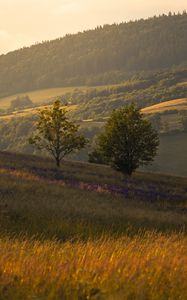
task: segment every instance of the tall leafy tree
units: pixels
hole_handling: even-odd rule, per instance
[[[65,156],[69,154],[75,150],[79,150],[86,145],[87,141],[83,136],[78,134],[78,130],[79,126],[76,125],[68,119],[67,115],[67,111],[61,108],[60,101],[55,101],[52,108],[47,108],[40,110],[39,115],[39,119],[37,123],[36,129],[36,133],[30,138],[29,142],[37,147],[38,149],[46,151],[52,155],[56,162],[57,167],[59,167],[61,161]]]
[[[156,154],[159,143],[158,133],[153,129],[151,124],[148,120],[143,117],[143,115],[137,107],[131,104],[130,106],[113,111],[108,121],[105,126],[104,131],[97,139],[96,144],[94,151],[90,154],[89,159],[90,162],[110,164],[113,168],[120,171],[125,174],[131,175],[137,168],[143,165],[146,165],[153,161]]]

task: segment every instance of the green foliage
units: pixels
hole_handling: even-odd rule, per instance
[[[151,162],[156,154],[159,143],[158,135],[154,129],[153,131],[151,124],[148,120],[144,119],[142,113],[141,115],[140,110],[133,105],[117,110],[113,112],[110,118],[105,126],[104,131],[98,138],[96,144],[96,148],[94,152],[90,156],[90,162],[97,162],[108,163],[117,170],[121,171],[123,173],[130,175],[140,166],[146,165]]]
[[[187,31],[187,14],[185,13],[169,16],[164,15],[143,20],[118,24],[108,25],[74,35],[67,35],[66,37],[25,48],[0,56],[0,96],[4,96],[14,94],[23,91],[53,87],[87,85],[99,85],[109,83],[118,83],[130,78],[138,72],[164,69],[176,66],[185,66],[187,58],[187,45],[186,41]]]
[[[39,120],[36,126],[37,133],[32,137],[30,139],[30,143],[36,145],[38,149],[43,150],[43,149],[50,153],[54,158],[58,167],[60,166],[60,163],[63,158],[75,150],[79,150],[84,147],[86,143],[86,139],[82,135],[78,135],[78,127],[68,120],[65,110],[60,108],[60,101],[55,101],[52,108],[47,108],[40,110],[39,115]]]

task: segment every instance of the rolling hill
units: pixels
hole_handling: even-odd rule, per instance
[[[0,267],[1,271],[0,284],[0,295],[2,300],[27,300],[34,299],[57,300],[84,300],[89,299],[106,300],[113,299],[117,300],[142,299],[159,299],[186,300],[187,293],[186,268],[187,231],[186,206],[186,178],[159,175],[154,175],[150,173],[135,173],[132,178],[123,178],[108,167],[65,161],[60,170],[55,169],[51,160],[27,155],[20,155],[0,152]]]
[[[85,87],[62,87],[60,88],[56,88],[39,90],[31,91],[27,91],[24,93],[14,94],[10,96],[0,98],[0,109],[8,109],[10,106],[12,100],[19,96],[20,97],[27,95],[31,98],[34,105],[44,105],[46,104],[53,99],[55,99],[60,96],[67,95],[65,94],[71,93],[75,90],[83,90],[83,91],[87,88]]]
[[[160,133],[160,138],[161,142],[160,147],[159,154],[154,163],[148,170],[183,176],[187,176],[187,161],[186,157],[187,147],[186,123],[187,115],[187,104],[186,98],[181,97],[187,96],[186,83],[186,73],[182,71],[175,73],[167,73],[163,72],[154,74],[154,85],[152,77],[145,78],[141,80],[133,79],[135,80],[126,81],[122,84],[99,86],[101,87],[85,87],[48,89],[30,92],[26,92],[24,95],[29,95],[33,103],[33,107],[29,108],[22,108],[11,111],[5,110],[0,117],[0,133],[1,137],[0,146],[0,150],[12,151],[26,153],[35,153],[39,154],[34,148],[29,145],[28,140],[32,133],[35,127],[37,110],[52,102],[58,98],[65,107],[69,110],[71,118],[80,124],[80,130],[91,142],[93,146],[95,136],[101,132],[103,126],[111,111],[114,109],[133,102],[140,106],[147,117],[151,119],[153,125]],[[1,103],[6,107],[10,106],[11,100],[16,98],[17,94],[9,97],[0,99],[0,108],[2,109]],[[87,156],[88,148],[72,158],[87,161]],[[172,100],[167,101],[170,95]],[[70,100],[70,104],[65,104]]]
[[[108,25],[73,35],[69,35],[53,41],[49,41],[26,48],[11,52],[6,55],[0,55],[0,97],[6,96],[27,91],[67,86],[98,85],[112,83],[119,83],[130,78],[136,74],[144,71],[149,73],[156,70],[162,70],[186,66],[187,58],[187,12],[181,14],[169,14],[138,21],[118,24]]]
[[[142,110],[152,121],[154,125],[160,133],[160,142],[159,153],[152,166],[146,169],[156,172],[159,172],[176,175],[187,176],[187,161],[186,157],[187,149],[187,134],[186,129],[183,124],[183,120],[185,116],[186,108],[186,99],[180,99],[176,100],[171,100]],[[40,154],[33,147],[29,145],[28,140],[32,134],[35,127],[36,117],[37,110],[42,107],[32,108],[18,111],[8,115],[0,117],[0,133],[1,137],[0,148],[2,150],[19,152],[24,153],[35,153]],[[81,132],[91,141],[91,145],[93,145],[95,136],[100,133],[107,119],[105,118],[95,119],[79,120],[80,128]],[[87,160],[87,153],[90,149],[82,150],[79,155],[71,156],[72,159]],[[80,107],[75,105],[69,105],[64,107],[69,110],[72,116],[75,112],[78,114]]]
[[[159,113],[168,112],[172,110],[174,110],[178,111],[183,110],[181,111],[187,110],[187,98],[182,98],[184,99],[178,99],[167,101],[151,106],[147,107],[141,110],[146,114]]]
[[[25,48],[0,56],[0,262],[0,300],[160,300],[187,300],[187,294],[187,140],[187,12],[181,14],[171,14],[127,23],[108,25],[66,37]],[[130,177],[123,175],[107,166],[87,163],[88,153],[94,145],[95,138],[101,131],[112,110],[135,102],[160,135],[160,145],[158,154],[151,166],[140,169]],[[62,107],[68,110],[68,115],[75,123],[80,125],[80,132],[91,141],[87,148],[64,159],[60,168],[56,168],[53,160],[30,145],[28,140],[36,128],[37,115],[38,109],[50,106],[56,99],[60,100]]]
[[[59,99],[64,107],[67,107],[70,112],[70,117],[81,125],[80,129],[85,136],[91,140],[93,146],[94,137],[101,131],[102,127],[112,110],[133,103],[137,104],[152,122],[154,127],[158,130],[161,136],[160,152],[151,170],[186,176],[187,165],[186,154],[186,128],[187,112],[186,108],[187,86],[186,47],[187,13],[165,15],[144,20],[101,27],[75,35],[70,35],[58,40],[47,42],[22,49],[0,56],[0,150],[28,153],[37,153],[27,142],[35,127],[37,110],[45,105],[50,105],[55,99]],[[17,96],[21,97],[27,95],[32,100],[31,107],[11,108],[11,103]],[[73,158],[77,159],[86,160],[88,150]]]

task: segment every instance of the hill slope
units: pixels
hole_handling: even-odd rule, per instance
[[[172,110],[176,110],[178,111],[183,110],[181,111],[187,110],[187,98],[181,98],[183,99],[178,99],[167,101],[151,106],[147,107],[142,110],[145,113],[150,113],[148,114],[154,113],[160,112],[158,113],[160,113]]]
[[[186,157],[187,149],[187,129],[186,125],[187,115],[187,110],[186,99],[177,99],[168,101],[149,107],[143,109],[143,111],[152,122],[154,127],[160,132],[160,141],[159,154],[156,158],[154,164],[148,170],[183,176],[187,176],[187,161]],[[37,110],[42,107],[35,107],[37,108],[23,109],[16,111],[11,114],[0,117],[0,134],[1,138],[0,145],[0,150],[12,151],[24,153],[38,153],[27,141],[34,131],[37,118]],[[85,110],[87,114],[89,109],[93,113],[95,109],[90,108],[88,103],[84,108],[80,102],[79,104],[65,106],[65,108],[69,110],[71,115],[75,115],[75,121],[79,123],[81,132],[90,140],[92,147],[94,143],[94,139],[101,131],[106,121],[106,117],[102,115],[98,118],[96,113],[93,119],[77,119],[81,117],[81,110]],[[85,149],[72,158],[76,159],[83,160],[88,160],[88,152],[91,149]],[[105,107],[102,107],[103,101],[98,101],[102,103],[97,108],[99,112],[101,110]],[[109,109],[107,105],[106,114],[109,115]],[[80,94],[80,99],[83,99],[82,94]],[[106,104],[109,105],[109,98]],[[93,100],[89,101],[94,104]],[[116,105],[114,101],[111,103]]]
[[[182,14],[156,17],[145,20],[120,24],[108,25],[74,35],[68,35],[63,38],[15,51],[8,54],[0,56],[0,97],[30,90],[71,85],[98,84],[112,82],[119,82],[127,78],[140,71],[152,71],[158,69],[169,68],[186,64],[187,58],[187,13]]]
[[[38,157],[0,153],[0,266],[1,270],[0,285],[0,296],[2,300],[27,300],[34,299],[57,300],[105,300],[153,299],[175,299],[186,300],[187,292],[186,274],[187,270],[186,257],[187,243],[186,232],[187,228],[186,209],[186,179],[175,177],[138,173],[131,178],[123,178],[117,173],[106,167],[94,165],[69,162],[64,162],[61,170],[55,169],[50,160]]]

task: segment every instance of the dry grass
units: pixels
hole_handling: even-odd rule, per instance
[[[32,101],[33,103],[40,104],[44,104],[51,99],[55,97],[63,95],[67,93],[72,92],[76,89],[84,90],[87,87],[64,87],[60,88],[55,88],[40,90],[33,91],[29,91],[25,93],[22,93],[18,94],[3,98],[0,99],[0,108],[3,109],[9,108],[11,101],[17,97],[18,96],[23,96],[28,95]]]
[[[123,178],[118,174],[107,167],[73,162],[64,162],[62,170],[56,170],[49,159],[5,153],[0,153],[0,300],[7,300],[141,300],[187,300],[187,242],[186,231],[187,227],[186,208],[186,178],[137,173],[131,179]],[[117,185],[121,187],[131,189],[132,193],[126,196],[104,191],[106,184]],[[150,189],[155,193],[163,191],[162,197],[151,203],[145,192]],[[143,198],[138,198],[133,190],[141,188],[143,192]],[[169,191],[172,198],[167,197]],[[69,179],[74,180],[69,184]],[[97,189],[91,190],[96,185]]]
[[[152,113],[163,112],[168,111],[173,109],[178,110],[187,110],[187,99],[185,98],[181,99],[172,100],[161,103],[151,106],[148,107],[143,109],[142,112],[147,113]]]
[[[121,239],[103,238],[97,241],[78,242],[74,243],[69,242],[62,244],[55,241],[47,241],[39,242],[32,240],[28,240],[10,239],[4,238],[0,240],[0,252],[1,290],[0,295],[1,299],[9,299],[20,300],[35,299],[84,300],[89,299],[142,300],[147,299],[158,300],[165,299],[178,300],[187,300],[187,283],[186,279],[187,271],[187,240],[185,236],[173,234],[171,237],[152,233],[147,233],[143,235],[138,235],[132,238],[125,236]]]
[[[23,109],[19,111],[16,111],[10,114],[8,114],[4,116],[0,116],[0,120],[9,120],[14,117],[24,117],[29,116],[35,114],[33,115],[37,115],[39,111],[39,110],[43,109],[47,107],[49,107],[52,105],[43,105],[41,106],[40,106],[36,108],[31,108]],[[67,110],[67,111],[71,111],[76,110],[78,106],[76,105],[69,105],[67,106],[63,106],[61,107]]]
[[[39,104],[43,104],[48,103],[48,101],[55,98],[56,97],[64,95],[72,92],[76,89],[83,91],[87,90],[88,87],[84,86],[75,86],[73,87],[66,87],[54,88],[39,90],[32,91],[28,91],[24,93],[21,93],[13,95],[6,97],[0,98],[0,109],[5,109],[9,108],[11,101],[17,97],[18,96],[22,97],[23,96],[28,95],[32,101],[34,103]],[[105,86],[97,86],[96,88],[99,90],[107,87],[107,85],[103,85]]]

